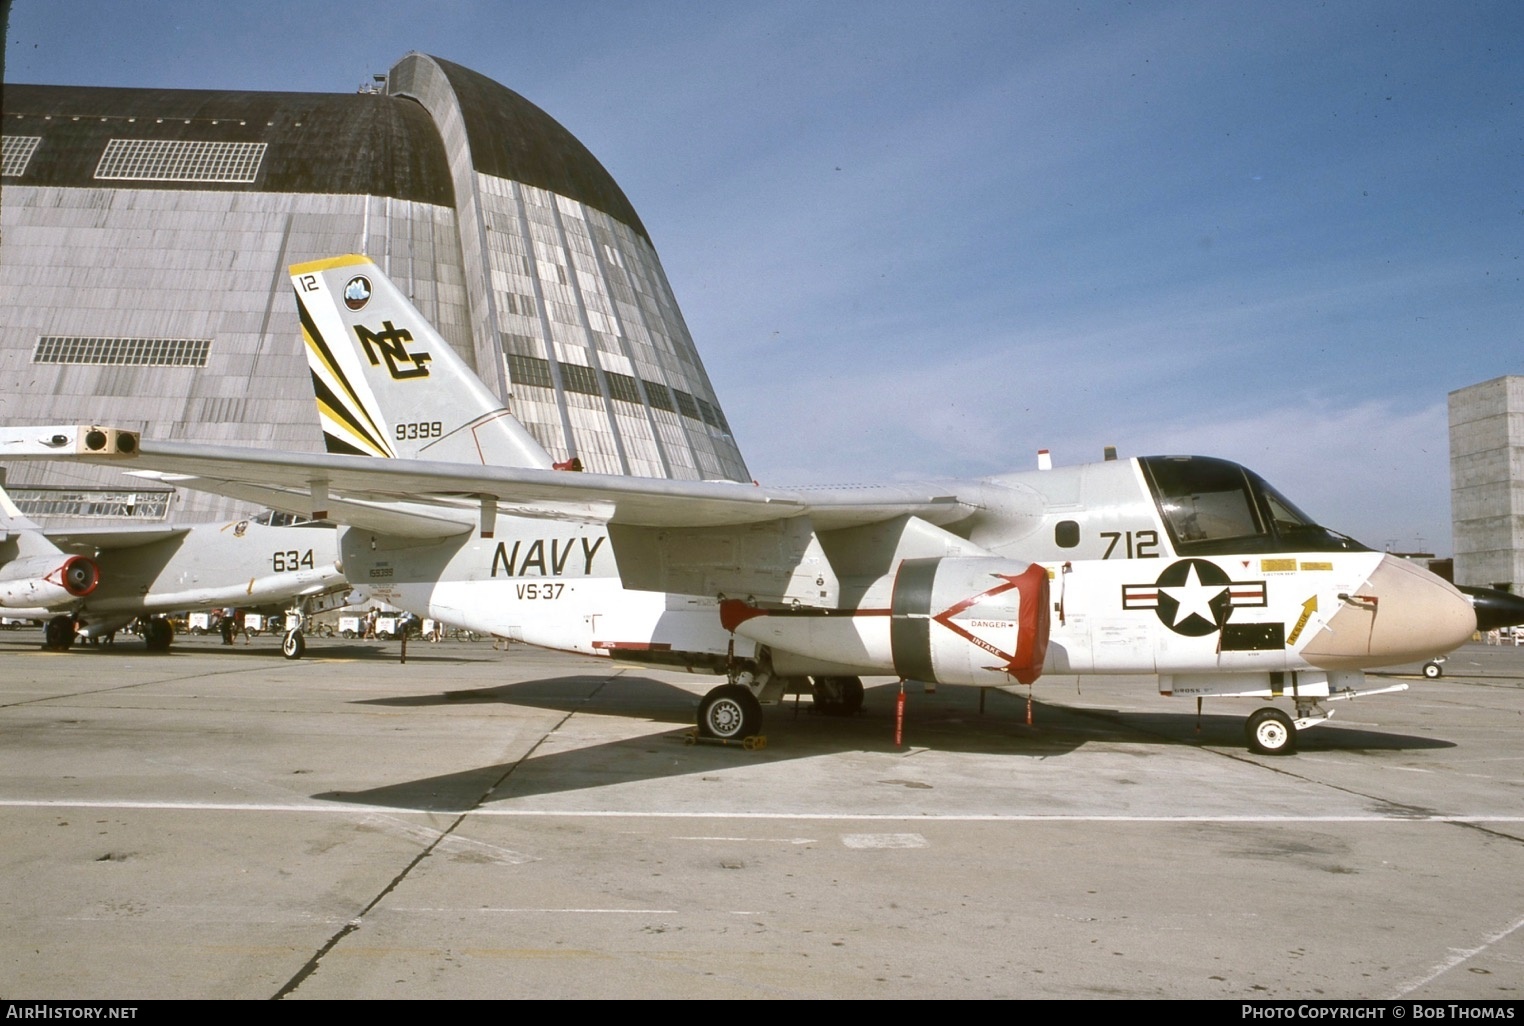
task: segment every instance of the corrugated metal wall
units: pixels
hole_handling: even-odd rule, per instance
[[[288,264],[363,251],[378,262],[558,460],[577,455],[588,470],[651,476],[749,478],[652,245],[617,186],[571,135],[527,101],[477,74],[422,55],[409,55],[391,73],[392,97],[7,87],[4,124],[8,155],[0,215],[0,423],[97,422],[141,429],[151,437],[312,451],[323,449],[286,270]],[[252,181],[96,181],[90,172],[112,138],[263,140],[270,151]],[[186,340],[207,342],[204,366],[38,363],[38,341],[44,337],[177,341],[178,347],[119,342],[90,352],[181,352]],[[533,184],[480,170],[468,140],[488,130],[524,132],[520,142],[558,151],[516,157]],[[14,463],[8,477],[16,485],[112,485],[122,481],[116,469]],[[174,517],[200,521],[243,515],[242,503],[185,492]],[[513,146],[492,139],[489,170],[514,174]]]

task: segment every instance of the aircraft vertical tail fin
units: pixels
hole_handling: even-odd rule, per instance
[[[395,458],[436,460],[509,467],[552,468],[552,458],[370,258],[358,254],[290,266],[318,411],[328,452]]]

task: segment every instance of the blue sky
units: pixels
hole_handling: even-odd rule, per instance
[[[797,484],[971,476],[1032,467],[1039,447],[1065,465],[1095,459],[1109,443],[1125,455],[1195,451],[1250,464],[1317,519],[1373,545],[1450,552],[1447,392],[1524,368],[1524,5],[1517,3],[1298,2],[1188,3],[637,2],[225,3],[13,0],[6,43],[5,81],[142,87],[351,91],[413,49],[461,63],[521,93],[571,129],[613,173],[645,221],[752,473],[766,484]]]

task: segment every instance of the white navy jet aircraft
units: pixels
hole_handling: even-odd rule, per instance
[[[272,516],[230,523],[172,527],[139,527],[61,532],[55,540],[21,512],[0,486],[0,611],[11,617],[45,620],[45,646],[57,650],[68,649],[79,632],[100,636],[140,619],[147,648],[161,652],[172,646],[173,632],[164,612],[227,606],[289,606],[291,629],[282,643],[287,655],[299,655],[305,642],[299,630],[302,615],[318,598],[350,590],[339,566],[336,530],[323,523],[271,526]],[[102,450],[124,443],[130,448],[134,437],[100,430],[91,438],[80,432],[81,445]]]
[[[1468,640],[1479,624],[1471,600],[1445,581],[1404,560],[1375,551],[1316,523],[1254,472],[1230,461],[1197,456],[1155,456],[1009,474],[954,484],[792,489],[579,473],[561,469],[370,259],[354,254],[290,268],[328,454],[290,453],[136,439],[131,463],[175,483],[339,522],[342,563],[351,583],[414,613],[535,645],[725,675],[700,703],[697,729],[711,738],[742,739],[760,731],[761,705],[807,687],[824,712],[852,713],[862,704],[862,676],[886,675],[947,685],[1030,685],[1043,674],[1155,674],[1165,696],[1279,699],[1248,717],[1248,745],[1265,754],[1292,752],[1298,730],[1328,718],[1325,702],[1406,687],[1367,680],[1367,669],[1430,659]],[[68,435],[69,459],[82,427],[10,429],[0,435],[0,458],[47,455],[49,433]]]

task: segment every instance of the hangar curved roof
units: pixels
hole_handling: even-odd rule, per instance
[[[465,123],[474,166],[478,172],[524,183],[577,200],[631,227],[643,237],[649,238],[635,210],[609,173],[584,145],[551,116],[520,95],[481,74],[448,61],[429,56],[446,77],[458,101]]]
[[[265,143],[266,147],[257,177],[251,183],[217,183],[218,188],[262,192],[365,194],[453,206],[454,190],[443,145],[428,112],[412,101],[376,94],[334,94],[22,85],[7,84],[3,93],[4,134],[41,137],[35,155],[16,184],[36,186],[206,189],[207,182],[149,180],[103,181],[95,176],[107,144],[114,139],[169,141]]]
[[[215,188],[263,192],[375,195],[454,207],[454,187],[444,143],[429,111],[410,97],[375,93],[344,94],[127,88],[7,84],[0,95],[5,136],[38,136],[42,141],[17,184],[37,186],[205,189],[207,181],[103,180],[95,174],[111,139],[266,144],[259,171],[252,182],[217,182]],[[481,173],[518,181],[581,201],[649,236],[627,198],[602,165],[569,131],[524,97],[480,74],[450,62],[430,57],[446,76],[461,111],[475,168]]]

